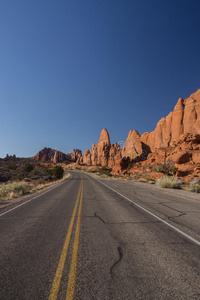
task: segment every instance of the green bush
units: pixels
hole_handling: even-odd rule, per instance
[[[107,168],[104,166],[101,168],[99,168],[98,172],[101,176],[102,175],[112,176],[111,171],[113,170],[111,168]]]
[[[15,179],[22,180],[25,176],[25,174],[21,172],[19,172],[15,177],[17,178]]]
[[[24,171],[28,172],[29,173],[34,170],[34,165],[33,165],[29,163],[27,163],[24,167]]]
[[[171,172],[174,174],[172,175],[176,175],[176,174],[178,170],[178,168],[174,166],[170,169],[170,173]]]
[[[64,172],[64,168],[63,170],[62,166],[58,165],[59,166],[55,166],[52,170],[52,175],[53,175],[58,179],[59,179],[63,178]]]
[[[172,188],[177,189],[181,187],[182,182],[178,179],[174,177],[165,176],[164,178],[161,178],[156,181],[156,185],[157,185],[163,188]]]
[[[12,170],[16,170],[18,166],[14,163],[10,163],[8,166],[8,168]]]
[[[44,174],[44,176],[50,176],[55,175],[53,173],[53,169],[45,169]]]
[[[174,175],[177,173],[178,169],[179,168],[175,167],[174,162],[170,160],[171,161],[169,161],[166,163],[159,163],[155,168],[154,166],[153,171],[159,172],[165,174],[165,175],[169,175],[170,173]]]

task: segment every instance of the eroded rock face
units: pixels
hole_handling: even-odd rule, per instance
[[[104,146],[108,146],[112,145],[110,143],[110,139],[109,134],[107,130],[107,129],[104,128],[101,132],[100,137],[98,144],[99,149],[102,148],[102,150]]]
[[[141,155],[143,150],[142,145],[141,139],[139,133],[138,134],[137,130],[131,130],[129,133],[129,134],[122,150],[122,157],[130,157],[128,158],[133,159],[136,157]]]
[[[149,132],[144,133],[141,137],[141,141],[148,145],[151,149],[152,153],[155,149],[164,148],[170,146],[179,139],[180,135],[189,133],[195,135],[200,133],[200,89],[194,93],[188,98],[184,100],[181,97],[178,101],[174,109],[174,111],[169,114],[166,118],[162,118],[158,123],[154,131],[149,133]]]
[[[95,145],[93,142],[92,146],[92,150],[86,150],[83,157],[83,163],[90,165],[98,165],[105,166],[111,168],[113,168],[117,162],[120,162],[121,158],[121,151],[120,146],[116,143],[112,145],[111,145],[108,131],[104,128],[101,133],[100,136],[98,144]]]
[[[131,130],[125,143],[123,149],[121,149],[119,144],[116,143],[111,145],[110,140],[109,134],[107,129],[103,129],[100,135],[100,138],[98,143],[96,146],[93,142],[92,150],[86,150],[83,157],[83,163],[90,165],[99,165],[108,167],[113,169],[113,172],[117,174],[124,170],[128,162],[134,159],[138,158],[139,160],[146,159],[147,154],[149,151],[149,147],[142,142],[141,141],[139,133],[135,130]]]

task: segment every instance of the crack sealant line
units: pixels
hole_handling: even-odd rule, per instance
[[[103,183],[95,178],[89,175],[91,177],[97,181],[98,182],[105,186],[109,189],[111,190],[125,199],[133,204],[139,208],[152,216],[172,229],[192,242],[197,245],[200,246],[200,241],[197,240],[192,237],[184,232],[180,230],[174,226],[157,216],[143,207],[133,201],[120,193],[115,190],[104,183]]]

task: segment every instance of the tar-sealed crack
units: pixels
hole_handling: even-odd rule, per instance
[[[101,217],[97,215],[97,211],[96,213],[95,211],[94,216],[104,223],[105,225],[106,223]]]
[[[168,217],[169,220],[173,220],[172,219],[181,217],[186,215],[186,213],[181,213],[180,215],[176,216]]]
[[[118,263],[120,263],[121,259],[122,261],[123,255],[121,247],[119,247],[117,248],[119,255],[119,259],[111,266],[110,271],[111,278],[112,278],[114,277],[113,272],[114,267],[115,268]]]
[[[170,207],[171,206],[165,205],[168,203],[158,203],[161,205],[169,209],[182,214],[183,212],[174,208]],[[170,204],[171,204],[171,203],[170,202]]]

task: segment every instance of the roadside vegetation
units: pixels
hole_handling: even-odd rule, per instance
[[[11,182],[2,184],[0,188],[0,201],[7,200],[31,193],[42,189],[49,186],[53,185],[58,182],[61,182],[65,180],[69,177],[69,174],[66,174],[62,177],[63,178],[56,181],[46,182],[41,184],[37,183],[33,184],[29,184],[25,182]]]
[[[199,180],[194,178],[189,184],[187,188],[187,190],[191,192],[200,193],[200,182]]]
[[[112,177],[111,171],[112,173],[112,168],[107,168],[104,166],[101,167],[99,167],[95,170],[91,171],[88,172],[91,173],[92,173],[100,177],[104,178],[108,177]]]
[[[173,161],[169,161],[165,163],[160,163],[156,166],[153,168],[152,169],[153,172],[158,172],[162,173],[166,175],[176,175],[177,171],[178,173],[178,169],[179,168],[175,167],[175,163]]]
[[[41,163],[43,162],[35,162],[29,159],[17,159],[13,161],[0,160],[0,183],[2,182],[15,181],[21,181],[23,180],[27,182],[34,180],[46,181],[60,179],[62,178],[64,173],[64,169],[60,166],[59,165],[53,166],[55,165],[51,162]]]
[[[182,181],[175,177],[166,176],[163,178],[161,178],[156,181],[156,185],[157,185],[163,188],[169,188],[180,189],[182,184]]]
[[[64,174],[64,170],[62,166],[49,163],[44,163],[34,162],[27,159],[22,159],[15,161],[8,161],[0,160],[0,201],[6,200],[30,193],[44,188],[54,184],[59,181],[60,182],[64,180],[69,177],[69,174]]]
[[[73,169],[80,171],[84,171],[93,174],[98,177],[108,179],[110,178],[123,180],[128,181],[143,182],[141,183],[155,184],[160,187],[163,188],[180,189],[185,190],[191,192],[200,193],[200,180],[194,178],[187,182],[180,180],[177,176],[177,172],[180,172],[173,162],[169,161],[170,162],[164,163],[166,162],[160,163],[155,166],[148,165],[146,168],[146,166],[138,165],[136,170],[132,169],[135,165],[135,163],[131,163],[127,169],[121,174],[113,175],[112,173],[112,169],[106,167],[99,164],[88,170],[87,165],[78,163]],[[158,179],[152,177],[150,172],[158,173],[162,173]]]

